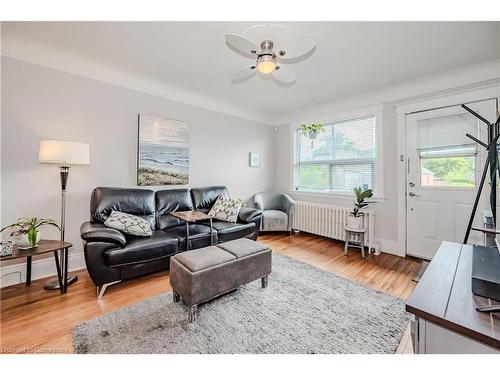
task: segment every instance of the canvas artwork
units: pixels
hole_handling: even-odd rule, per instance
[[[138,152],[137,185],[142,186],[169,185],[184,185],[189,183],[189,145],[190,131],[188,123],[183,122],[150,115],[140,114],[139,119]]]

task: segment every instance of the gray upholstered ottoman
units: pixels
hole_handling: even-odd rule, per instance
[[[250,239],[243,238],[196,250],[188,251],[178,254],[170,259],[170,283],[173,289],[173,298],[176,303],[182,298],[189,308],[189,322],[193,322],[196,317],[197,306],[200,304],[255,280],[262,279],[262,287],[266,288],[268,281],[268,276],[271,272],[272,251],[266,246]]]

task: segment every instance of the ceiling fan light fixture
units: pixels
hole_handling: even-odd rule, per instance
[[[259,58],[257,62],[257,69],[260,73],[265,74],[269,74],[273,72],[276,68],[276,62],[274,58],[272,56],[264,55]]]

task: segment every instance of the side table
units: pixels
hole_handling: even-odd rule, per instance
[[[59,287],[61,293],[67,293],[68,257],[69,248],[73,246],[72,243],[56,240],[41,240],[36,247],[29,249],[18,249],[17,245],[14,245],[12,254],[7,256],[0,257],[0,261],[10,260],[23,258],[27,258],[26,284],[28,286],[32,285],[31,284],[32,257],[43,254],[53,252],[55,260],[58,280],[60,288]],[[64,251],[64,264],[60,265],[58,253],[60,251]]]
[[[349,246],[359,248],[361,249],[361,254],[363,259],[365,258],[364,245],[364,240],[365,234],[367,230],[366,228],[358,229],[352,228],[345,226],[345,242],[344,255],[347,256]],[[359,241],[351,240],[351,236],[357,237]]]
[[[202,221],[209,220],[210,224],[210,245],[213,246],[213,228],[212,217],[202,212],[198,211],[175,211],[170,213],[170,215],[179,219],[186,223],[186,250],[190,250],[190,242],[189,223],[195,223],[198,221]]]

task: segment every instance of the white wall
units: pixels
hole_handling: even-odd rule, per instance
[[[384,170],[382,178],[384,187],[383,199],[372,205],[371,209],[375,212],[375,239],[381,243],[382,251],[400,255],[404,255],[404,239],[398,238],[398,213],[405,208],[398,206],[398,179],[397,172],[401,161],[398,152],[398,127],[397,104],[418,101],[434,97],[445,96],[454,93],[494,84],[500,82],[500,61],[493,61],[487,63],[458,70],[443,73],[439,75],[406,82],[380,90],[342,99],[337,101],[320,103],[317,107],[317,118],[326,117],[358,110],[367,107],[382,106],[383,147],[382,151]],[[292,124],[310,120],[311,108],[305,108],[283,116],[276,121],[279,125],[275,145],[276,150],[275,155],[276,167],[275,190],[287,192],[295,199],[350,207],[352,203],[352,198],[339,196],[301,193],[296,193],[290,190],[292,178],[290,166],[293,162],[291,151],[292,146],[290,134]]]
[[[56,165],[38,164],[38,146],[40,139],[52,138],[90,143],[91,161],[90,166],[75,166],[71,168],[67,197],[67,240],[75,244],[75,252],[81,252],[82,248],[79,233],[80,224],[89,218],[89,200],[92,189],[97,186],[136,187],[137,113],[152,114],[189,122],[191,127],[190,166],[190,186],[227,185],[232,196],[248,199],[256,192],[271,189],[274,184],[274,134],[273,127],[169,100],[165,98],[123,88],[9,58],[3,56],[2,61],[2,172],[2,192],[1,223],[10,223],[22,216],[38,216],[59,219],[60,207],[60,190],[59,171]],[[248,155],[250,151],[261,153],[262,167],[253,169],[248,166]],[[43,233],[48,237],[57,238],[57,233],[50,230]],[[33,271],[37,277],[36,265]]]

